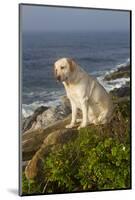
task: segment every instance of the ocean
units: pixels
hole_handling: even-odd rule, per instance
[[[27,117],[30,115],[32,115],[35,109],[42,105],[50,106],[60,104],[60,97],[65,94],[65,91],[63,85],[55,80],[53,70],[53,65],[56,60],[63,57],[68,57],[72,58],[85,70],[92,75],[96,77],[103,86],[109,91],[115,88],[121,87],[128,80],[123,78],[114,81],[108,82],[103,81],[103,78],[106,74],[111,72],[121,66],[130,63],[130,34],[127,32],[113,32],[62,32],[28,33],[23,33],[22,36],[22,111],[23,117]]]

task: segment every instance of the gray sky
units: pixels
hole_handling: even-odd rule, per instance
[[[48,7],[42,6],[32,6],[22,5],[21,10],[22,27],[22,31],[34,31],[38,32],[43,31],[73,31],[84,30],[97,31],[95,30],[103,31],[103,30],[107,31],[125,30],[129,30],[130,22],[130,16],[129,12],[125,11],[113,11],[85,9],[67,8]]]

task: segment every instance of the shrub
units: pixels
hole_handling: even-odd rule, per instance
[[[48,156],[48,157],[44,162],[44,167],[45,175],[50,183],[54,181],[58,183],[58,188],[64,188],[64,191],[85,190],[93,190],[114,189],[125,188],[129,187],[130,181],[130,147],[128,143],[122,144],[118,139],[110,138],[102,139],[98,136],[90,129],[80,130],[80,135],[76,141],[65,145],[59,151],[52,154]]]

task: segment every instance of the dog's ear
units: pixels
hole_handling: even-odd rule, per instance
[[[67,58],[67,62],[69,63],[70,71],[73,72],[75,70],[76,66],[76,64],[74,60],[69,58]]]

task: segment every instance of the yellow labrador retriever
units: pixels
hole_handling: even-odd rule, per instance
[[[77,113],[77,108],[81,109],[82,113],[82,120],[81,124],[78,128],[86,127],[89,123],[100,124],[104,124],[110,121],[110,120],[112,113],[112,108],[113,108],[111,99],[109,95],[103,87],[95,78],[91,76],[80,67],[76,62],[69,58],[62,58],[55,62],[54,67],[55,75],[57,79],[63,83],[66,90],[67,96],[69,99],[71,104],[72,112],[72,119],[70,124],[65,127],[67,128],[71,128],[75,125]]]

